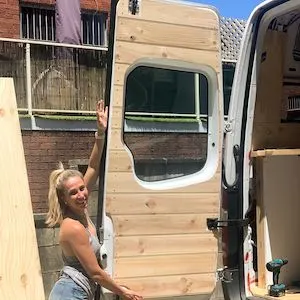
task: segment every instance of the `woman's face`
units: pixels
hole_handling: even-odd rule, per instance
[[[65,192],[65,200],[67,208],[71,210],[74,213],[79,214],[83,214],[86,208],[87,208],[88,200],[88,191],[83,180],[83,179],[78,176],[73,176],[75,177],[71,177],[64,182]]]

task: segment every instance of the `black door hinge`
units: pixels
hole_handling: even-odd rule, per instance
[[[220,220],[217,218],[208,218],[207,221],[207,228],[212,231],[217,229],[220,228],[231,226],[240,227],[245,227],[249,225],[249,219],[234,219],[224,220]]]

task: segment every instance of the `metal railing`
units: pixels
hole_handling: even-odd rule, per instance
[[[20,112],[24,112],[30,115],[37,114],[61,113],[72,114],[87,114],[94,113],[95,109],[95,104],[100,98],[104,97],[106,70],[107,47],[100,47],[64,44],[48,42],[0,38],[0,77],[11,77],[14,79],[18,108]]]

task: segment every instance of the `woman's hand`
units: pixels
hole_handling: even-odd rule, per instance
[[[143,297],[137,293],[123,286],[121,288],[123,292],[124,293],[120,296],[124,299],[127,300],[143,300]]]
[[[106,130],[107,126],[108,110],[108,108],[106,105],[106,108],[103,100],[99,100],[101,101],[98,101],[96,109],[97,120],[98,132],[99,134],[103,134]]]

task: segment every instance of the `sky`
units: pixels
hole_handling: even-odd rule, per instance
[[[242,19],[247,20],[250,15],[250,14],[255,7],[259,4],[263,2],[262,0],[189,0],[192,1],[215,6],[218,10],[221,16]]]

